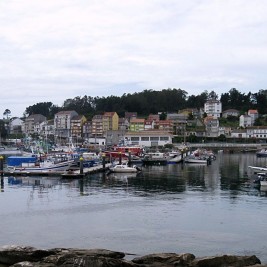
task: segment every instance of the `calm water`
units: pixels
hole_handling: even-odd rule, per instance
[[[0,197],[1,208],[0,226],[1,232],[0,245],[17,244],[34,246],[38,248],[70,247],[87,248],[103,248],[122,251],[139,255],[157,252],[189,252],[199,256],[213,255],[224,253],[246,255],[254,254],[267,264],[266,250],[267,226],[267,193],[254,186],[252,182],[252,173],[247,167],[248,165],[267,166],[267,159],[257,159],[255,154],[218,154],[216,159],[211,166],[185,165],[176,165],[144,167],[142,174],[136,176],[124,175],[111,175],[107,177],[102,174],[93,175],[83,180],[61,180],[56,178],[38,177],[40,178],[29,177],[19,178],[5,177],[2,182]]]

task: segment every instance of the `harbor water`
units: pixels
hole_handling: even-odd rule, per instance
[[[267,230],[267,192],[253,183],[253,173],[247,166],[267,166],[267,158],[257,158],[255,153],[233,154],[227,154],[219,153],[211,165],[183,164],[160,166],[144,166],[140,174],[114,174],[106,175],[102,173],[94,174],[82,179],[73,180],[56,177],[4,177],[1,182],[0,205],[1,214],[0,225],[1,236],[0,241],[0,246],[13,244],[33,246],[37,248],[71,247],[76,248],[101,248],[126,252],[135,255],[130,257],[140,256],[158,252],[192,253],[198,256],[207,256],[221,254],[256,255],[263,263],[267,263],[266,246]]]

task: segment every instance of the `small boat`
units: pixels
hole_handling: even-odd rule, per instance
[[[167,156],[167,163],[169,164],[173,164],[178,163],[182,161],[182,155],[180,151],[172,151],[168,153]]]
[[[135,173],[139,171],[140,170],[136,165],[132,166],[133,167],[126,165],[128,164],[118,164],[114,165],[115,166],[109,168],[110,172],[117,173]]]
[[[204,164],[208,164],[208,158],[204,157],[197,156],[193,155],[188,155],[188,156],[184,158],[184,162],[187,163],[195,163]]]
[[[267,185],[267,174],[264,172],[260,172],[255,175],[257,175],[256,179],[253,180],[253,183],[256,184],[263,185]]]
[[[262,150],[256,152],[256,156],[259,157],[267,157],[267,150],[266,149],[262,149]]]
[[[166,165],[168,161],[168,158],[166,154],[165,153],[157,152],[148,152],[150,153],[146,153],[142,159],[142,163],[145,165]]]

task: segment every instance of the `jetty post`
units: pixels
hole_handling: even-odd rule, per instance
[[[80,160],[80,174],[82,175],[83,174],[83,170],[84,166],[83,161],[84,160],[83,157],[80,157],[79,162]]]
[[[119,164],[122,164],[122,154],[123,153],[119,152]]]
[[[1,191],[3,191],[4,187],[4,177],[3,179],[4,173],[3,169],[4,163],[4,158],[1,154],[0,157],[0,168],[1,176],[0,174],[1,178]]]
[[[106,165],[105,167],[106,161],[106,154],[104,153],[102,153],[102,163],[103,169],[105,172]]]
[[[128,161],[128,165],[131,166],[132,162],[131,152],[129,149]]]
[[[4,174],[3,170],[4,162],[4,158],[1,154],[0,157],[0,170],[1,176],[2,178]]]

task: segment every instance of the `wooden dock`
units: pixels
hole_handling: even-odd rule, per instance
[[[36,172],[29,172],[21,170],[22,171],[5,171],[5,170],[1,172],[1,175],[6,176],[55,176],[65,178],[71,178],[75,179],[85,177],[91,174],[99,172],[104,172],[108,170],[111,165],[111,163],[107,163],[106,162],[105,167],[102,165],[92,166],[94,167],[83,168],[82,171],[78,168],[68,170],[64,172],[58,172],[60,171],[55,172],[51,171],[43,172],[34,171]]]

